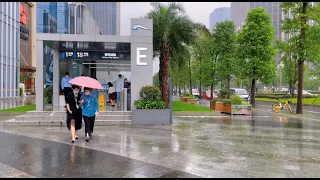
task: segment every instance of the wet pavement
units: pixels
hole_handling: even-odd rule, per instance
[[[307,118],[254,110],[253,116],[212,116],[208,115],[202,116],[184,116],[180,114],[176,116],[172,126],[116,126],[96,127],[94,131],[94,139],[87,144],[84,140],[84,127],[79,132],[80,139],[74,144],[70,144],[70,136],[66,127],[61,128],[57,127],[0,127],[0,162],[28,175],[35,177],[283,177],[319,177],[320,159],[320,120],[316,118]]]

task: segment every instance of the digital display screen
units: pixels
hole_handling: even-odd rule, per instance
[[[128,52],[110,52],[92,51],[62,51],[61,53],[60,51],[61,57],[64,60],[130,60],[130,53]]]

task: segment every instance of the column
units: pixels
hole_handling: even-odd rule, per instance
[[[53,94],[52,98],[53,110],[54,110],[59,107],[59,98],[60,90],[61,86],[60,86],[59,67],[59,51],[57,50],[53,50]]]
[[[139,93],[140,89],[144,86],[153,85],[153,30],[152,32],[153,26],[153,21],[150,19],[131,19],[131,27],[135,25],[139,25],[147,28],[147,30],[139,28],[135,30],[131,28],[131,86],[131,109],[134,109],[134,102],[140,98]]]
[[[44,109],[44,53],[44,45],[43,41],[39,40],[37,40],[36,45],[36,50],[37,48],[36,55],[36,83],[35,81],[36,87],[36,110],[39,111],[43,111]]]

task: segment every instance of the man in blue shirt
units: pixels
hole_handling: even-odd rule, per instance
[[[61,87],[63,91],[65,99],[65,102],[67,102],[67,97],[68,93],[72,92],[72,86],[69,82],[71,79],[72,81],[72,79],[69,74],[69,72],[66,72],[65,75],[66,76],[62,78],[61,83]]]

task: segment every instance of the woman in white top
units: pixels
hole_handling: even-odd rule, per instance
[[[109,98],[111,102],[111,106],[115,106],[116,95],[115,88],[111,82],[108,82],[108,90]]]

